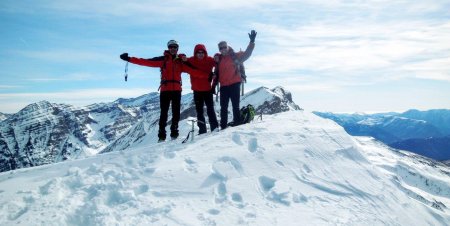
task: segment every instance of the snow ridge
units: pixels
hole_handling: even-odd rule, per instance
[[[198,136],[194,143],[167,142],[160,144],[144,144],[125,151],[112,152],[85,159],[8,172],[0,174],[0,225],[6,225],[171,225],[446,225],[450,220],[450,170],[445,166],[430,160],[393,151],[370,138],[354,138],[345,133],[344,129],[333,122],[303,111],[291,111],[263,117],[263,121],[258,121],[206,135]]]

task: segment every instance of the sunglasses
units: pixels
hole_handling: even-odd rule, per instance
[[[221,46],[220,45],[219,50],[227,49],[227,46]]]
[[[169,49],[178,49],[178,46],[172,45],[173,46],[168,46]]]
[[[197,54],[204,54],[206,52],[201,51],[198,51]]]

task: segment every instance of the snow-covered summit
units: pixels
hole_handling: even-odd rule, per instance
[[[290,110],[301,110],[301,108],[292,101],[292,97],[291,93],[280,86],[270,89],[266,87],[261,87],[254,90],[246,94],[241,100],[241,105],[243,106],[249,104],[256,106],[256,112],[266,114],[272,114]]]
[[[233,225],[446,225],[450,220],[450,170],[445,166],[427,159],[390,150],[372,139],[351,137],[338,124],[303,111],[290,111],[264,117],[263,121],[257,121],[211,134],[198,136],[193,143],[182,144],[176,141],[157,144],[142,144],[126,151],[108,153],[85,159],[8,172],[0,173],[0,225]]]
[[[139,97],[126,99],[122,98],[110,103],[98,103],[79,108],[68,105],[51,103],[47,101],[43,101],[29,105],[17,113],[12,115],[0,122],[0,172],[15,169],[34,166],[94,155],[100,152],[120,151],[142,143],[157,143],[156,129],[160,113],[159,104],[159,93],[154,92]],[[252,103],[255,106],[257,113],[272,114],[284,111],[300,109],[292,100],[291,95],[280,86],[272,90],[261,88],[246,94],[242,97],[241,105]],[[196,116],[192,93],[182,95],[181,104],[181,119]],[[186,135],[190,129],[182,126],[181,135]],[[219,111],[218,103],[215,110]]]
[[[7,114],[0,112],[0,122],[5,120],[6,119],[11,115],[9,114]]]

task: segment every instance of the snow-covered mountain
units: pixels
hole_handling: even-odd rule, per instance
[[[409,139],[394,143],[388,145],[392,147],[398,149],[411,151],[418,154],[432,158],[436,160],[446,160],[450,159],[450,136],[446,136],[444,137],[436,137],[413,139]]]
[[[411,151],[438,160],[446,160],[450,159],[450,146],[446,145],[448,141],[450,121],[450,110],[435,110],[423,111],[412,110],[402,113],[389,113],[367,114],[338,114],[327,112],[313,112],[322,117],[334,120],[335,122],[344,127],[349,134],[357,136],[371,136],[381,141],[390,146],[397,148],[405,148],[405,150]],[[418,150],[419,147],[427,148]]]
[[[450,135],[450,109],[435,109],[426,111],[422,111],[416,110],[413,109],[405,112],[400,115],[400,116],[412,119],[421,120],[428,122],[435,126],[445,135]]]
[[[244,95],[241,99],[240,105],[245,106],[249,104],[253,105],[257,114],[273,114],[285,111],[294,110],[301,110],[301,108],[292,101],[292,95],[281,87],[276,87],[273,89],[269,89],[265,87],[260,87]],[[138,123],[131,129],[121,137],[110,144],[109,146],[102,150],[102,153],[124,150],[131,148],[144,142],[147,144],[155,143],[157,142],[156,138],[158,132],[157,121],[153,120],[148,120],[149,117],[144,117],[144,119]],[[190,103],[190,107],[186,107],[185,110],[182,109],[181,119],[187,118],[190,116],[196,116],[195,108],[192,102],[193,97],[189,94],[182,97],[182,103],[186,106]],[[191,127],[180,125],[180,135],[186,135]],[[219,104],[217,103],[215,108],[217,117],[220,116],[219,110],[220,110]],[[229,121],[232,119],[232,113],[229,112]],[[159,110],[155,116],[159,117]],[[229,111],[231,110],[231,102],[230,104]]]
[[[143,143],[125,151],[116,151],[78,160],[72,160],[54,164],[0,173],[0,225],[260,225],[418,225],[447,225],[450,220],[450,171],[448,167],[438,162],[407,152],[395,151],[371,138],[350,136],[336,123],[304,111],[291,111],[265,116],[251,123],[196,137],[194,141],[183,144],[177,141],[154,144]],[[181,124],[188,125],[185,120]]]
[[[0,122],[3,121],[11,115],[9,114],[7,114],[0,112]]]
[[[110,103],[101,103],[79,108],[64,104],[56,104],[43,101],[29,105],[17,113],[11,115],[0,123],[0,172],[15,169],[52,163],[82,157],[91,156],[103,151],[123,150],[143,142],[150,143],[156,143],[156,133],[159,116],[159,93],[151,93],[136,98],[126,99],[119,99]],[[266,114],[277,113],[283,111],[301,109],[292,102],[291,94],[280,87],[272,89],[262,87],[246,94],[242,99],[241,105],[251,103],[256,107],[257,111]],[[187,94],[182,96],[181,120],[196,115],[192,94]],[[187,129],[180,134],[187,134]]]

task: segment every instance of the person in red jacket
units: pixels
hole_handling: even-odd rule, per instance
[[[194,55],[191,57],[186,59],[188,65],[190,65],[203,73],[190,74],[191,82],[191,87],[194,92],[194,100],[196,109],[197,117],[197,124],[199,128],[199,135],[207,132],[206,124],[204,115],[203,110],[206,104],[207,113],[209,121],[211,132],[218,128],[218,123],[214,108],[213,94],[211,91],[211,81],[212,77],[210,77],[212,70],[216,63],[213,58],[208,55],[206,48],[203,44],[197,44],[194,49]]]
[[[227,121],[228,119],[228,108],[229,102],[231,99],[233,116],[233,122],[229,124],[232,126],[239,125],[241,120],[240,119],[239,104],[240,98],[241,74],[239,68],[238,68],[240,64],[248,59],[251,55],[255,46],[256,33],[253,29],[249,35],[250,42],[245,51],[234,52],[234,51],[225,41],[221,41],[218,45],[220,53],[215,55],[217,66],[215,70],[220,84],[220,118],[221,116],[220,123],[221,129],[225,129],[228,125]]]
[[[178,125],[180,118],[180,108],[182,85],[181,72],[192,73],[199,73],[197,71],[184,64],[181,59],[184,54],[177,54],[179,45],[177,41],[171,39],[167,44],[168,50],[165,50],[163,56],[146,59],[133,57],[129,57],[127,52],[120,55],[120,58],[131,63],[144,66],[161,68],[160,101],[160,106],[161,110],[160,115],[158,137],[160,142],[166,140],[166,132],[165,128],[167,124],[168,112],[171,103],[172,105],[172,120],[170,128],[171,132],[170,135],[172,139],[176,139],[179,136]]]

